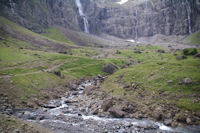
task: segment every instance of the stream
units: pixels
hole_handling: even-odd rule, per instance
[[[76,89],[72,91],[65,96],[60,99],[53,100],[48,103],[45,107],[38,109],[16,109],[14,115],[22,119],[29,121],[38,123],[58,133],[97,133],[152,133],[156,132],[161,133],[172,133],[176,132],[185,133],[199,133],[200,129],[199,127],[194,127],[174,128],[168,127],[161,123],[145,119],[143,120],[139,120],[131,118],[119,118],[99,117],[92,114],[87,101],[86,103],[80,101],[91,100],[84,95],[84,89],[89,86],[95,84],[95,81],[90,81],[88,80],[79,85]]]

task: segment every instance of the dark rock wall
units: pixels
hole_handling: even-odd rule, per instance
[[[88,14],[90,17],[90,29],[93,33],[97,33],[102,32],[124,38],[135,38],[143,36],[152,36],[156,34],[172,35],[184,35],[189,33],[189,29],[187,12],[186,7],[186,0],[147,0],[147,3],[145,2],[135,5],[130,2],[122,6],[117,5],[113,6],[108,6],[97,8],[94,3],[94,9],[87,9]],[[200,8],[200,4],[199,0],[188,0],[190,5],[191,11],[190,18],[191,16],[191,25],[192,33],[200,29],[200,14],[199,10]]]
[[[147,3],[143,0],[143,2],[138,3],[133,1],[139,1],[137,0],[130,0],[129,3],[120,6],[120,5],[113,3],[117,0],[102,1],[104,0],[81,0],[85,13],[88,17],[90,33],[97,34],[104,33],[124,38],[135,38],[143,36],[152,36],[156,34],[173,35],[185,35],[189,33],[188,23],[188,19],[186,7],[186,0],[147,0]],[[8,18],[18,23],[35,32],[39,33],[44,31],[44,28],[49,27],[53,25],[58,25],[62,27],[67,28],[74,30],[83,30],[83,21],[78,13],[74,0],[0,0],[0,15]],[[191,27],[192,33],[200,29],[200,0],[188,0],[190,5],[191,11]]]

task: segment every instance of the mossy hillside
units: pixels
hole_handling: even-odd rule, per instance
[[[198,31],[188,36],[185,40],[186,41],[191,43],[194,44],[200,45],[200,31]]]
[[[59,45],[70,46],[72,45],[71,41],[70,43],[66,43],[64,40],[64,42],[60,41],[60,39],[55,40],[55,39],[50,38],[52,37],[46,37],[42,35],[35,33],[21,26],[20,26],[17,24],[5,18],[0,16],[0,27],[6,27],[10,28],[14,31],[19,34],[26,35],[27,35],[33,38],[42,39],[49,41],[53,43],[58,43]],[[59,31],[57,31],[59,34],[59,35],[63,34]],[[57,33],[52,33],[55,34]],[[57,30],[53,30],[55,31]],[[28,41],[27,43],[29,43]]]
[[[199,60],[189,55],[187,59],[178,61],[174,55],[170,53],[166,53],[160,54],[147,48],[144,50],[150,52],[143,54],[137,54],[133,53],[133,51],[121,50],[121,55],[117,56],[126,56],[133,59],[142,61],[142,63],[131,67],[120,70],[115,73],[108,78],[104,83],[103,87],[108,93],[108,94],[116,97],[120,97],[129,101],[135,102],[136,101],[139,103],[144,104],[147,100],[151,99],[152,103],[156,102],[157,103],[164,103],[169,102],[178,106],[184,109],[195,111],[200,111],[199,101],[196,100],[196,98],[191,96],[193,94],[200,94],[200,90],[197,88],[200,88],[200,64]],[[180,84],[180,81],[187,77],[193,81],[193,84]],[[158,93],[162,90],[167,95],[160,98]],[[145,94],[145,93],[149,94],[144,96],[145,100],[142,98],[137,98],[139,94]],[[159,97],[154,101],[152,101],[152,96]],[[133,88],[137,85],[136,89]],[[182,54],[179,51],[178,54]]]
[[[105,75],[107,73],[104,73],[102,67],[103,69],[103,61],[94,59],[86,58],[82,58],[80,57],[75,60],[69,63],[66,63],[60,67],[59,66],[59,70],[61,70],[64,74],[72,76],[74,78],[83,78],[89,76],[97,76],[99,74]]]
[[[53,28],[49,28],[45,30],[47,32],[42,34],[42,35],[51,39],[56,40],[54,41],[64,42],[71,45],[72,46],[76,46],[76,44],[68,39],[58,28],[52,27]]]

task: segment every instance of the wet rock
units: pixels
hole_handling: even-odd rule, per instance
[[[38,116],[37,118],[36,116],[36,120],[42,120],[46,117],[42,116]]]
[[[165,51],[161,49],[157,50],[158,53],[165,53]]]
[[[172,124],[172,120],[170,119],[168,119],[164,121],[164,124],[167,126],[171,126]]]
[[[185,84],[192,84],[192,80],[189,78],[185,78],[185,80],[184,78],[182,82]]]
[[[192,124],[192,122],[191,118],[188,117],[186,120],[187,125],[188,124]]]
[[[154,119],[158,120],[158,121],[162,120],[163,116],[162,106],[161,108],[160,106],[158,107],[154,110],[153,115]]]
[[[123,118],[126,114],[126,112],[122,111],[121,108],[115,107],[113,107],[109,109],[109,111],[110,115],[116,118]]]
[[[110,99],[106,100],[105,100],[101,106],[101,108],[104,110],[102,111],[106,111],[113,106],[113,101]]]
[[[183,55],[181,56],[176,57],[177,60],[180,60],[187,59],[187,57]]]
[[[29,111],[25,111],[23,115],[24,118],[26,119],[30,119],[35,120],[36,118],[37,117],[30,112]]]
[[[116,71],[118,70],[117,66],[114,65],[109,63],[110,64],[105,64],[103,67],[103,71],[107,73],[112,74]]]

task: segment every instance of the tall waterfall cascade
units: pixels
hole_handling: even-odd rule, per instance
[[[16,12],[14,10],[14,9],[16,5],[15,4],[12,0],[9,0],[10,8],[12,13]]]
[[[79,15],[83,18],[84,28],[84,32],[89,34],[90,33],[89,30],[89,25],[87,17],[84,13],[83,10],[82,5],[80,1],[81,0],[75,0],[76,6],[78,7]]]
[[[139,39],[138,38],[138,10],[136,8],[135,13],[136,20],[135,33],[135,40]]]
[[[188,0],[186,0],[185,7],[186,5],[187,15],[188,27],[188,31],[190,35],[192,33],[191,26],[191,11],[190,2],[189,4]]]

